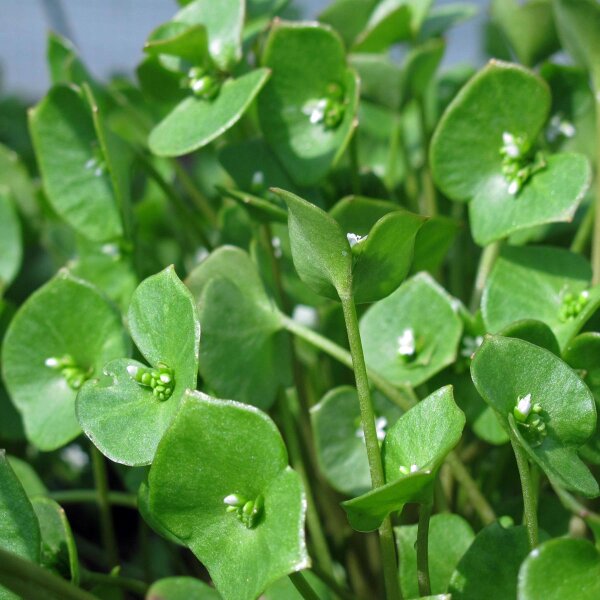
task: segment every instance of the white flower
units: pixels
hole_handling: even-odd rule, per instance
[[[352,233],[347,233],[347,238],[348,242],[350,245],[350,247],[354,247],[357,244],[367,239],[368,236],[362,236]]]
[[[403,332],[397,339],[398,349],[397,351],[399,355],[409,357],[414,355],[416,348],[416,344],[415,339],[414,332],[412,328],[406,328]]]
[[[45,366],[51,368],[57,368],[59,364],[58,360],[54,357],[50,357],[45,360]]]
[[[530,393],[523,397],[524,398],[519,398],[517,405],[516,410],[523,418],[527,418],[531,412],[532,408],[531,394]]]
[[[513,134],[507,132],[503,132],[502,136],[504,147],[503,149],[507,156],[514,158],[519,158],[521,154],[521,151]]]
[[[508,193],[513,196],[517,194],[519,190],[519,182],[516,180],[512,180],[509,184],[508,189]]]
[[[136,376],[138,371],[138,367],[134,365],[128,365],[126,369],[128,374],[132,377],[134,377]]]

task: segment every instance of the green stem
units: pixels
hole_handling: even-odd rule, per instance
[[[530,466],[526,452],[520,444],[514,433],[510,431],[511,444],[514,452],[520,476],[524,506],[524,519],[527,530],[529,543],[532,550],[538,545],[538,531],[536,501],[536,492],[532,482]]]
[[[96,597],[55,575],[51,572],[33,563],[5,550],[0,548],[0,584],[14,592],[25,600],[37,600],[50,597],[65,600],[98,600]]]
[[[206,197],[199,190],[186,170],[177,159],[173,159],[172,165],[173,164],[177,177],[181,183],[185,191],[193,201],[195,205],[211,226],[216,227],[217,225],[217,217],[216,213]]]
[[[334,594],[343,600],[357,600],[354,594],[346,588],[341,586],[334,578],[320,569],[318,565],[313,565],[311,568],[311,572],[317,577],[334,592]]]
[[[488,277],[499,253],[500,247],[500,241],[490,243],[484,248],[481,254],[470,303],[470,308],[471,312],[476,312],[479,307],[484,288]]]
[[[557,486],[552,486],[564,507],[579,517],[583,519],[594,523],[600,527],[600,514],[594,512],[579,501],[571,494],[565,490]]]
[[[318,595],[314,591],[300,571],[289,574],[289,578],[296,589],[305,600],[320,600]]]
[[[429,572],[428,549],[428,543],[429,527],[431,512],[431,504],[419,504],[419,517],[417,535],[417,544],[416,548],[417,562],[417,573],[418,587],[420,596],[429,596],[431,593],[431,589]]]
[[[97,494],[97,502],[100,515],[100,524],[103,543],[107,556],[108,565],[112,568],[118,564],[119,558],[109,498],[109,491],[108,480],[104,456],[100,452],[92,443],[91,446],[92,466],[95,486]]]
[[[340,297],[344,315],[357,391],[370,471],[372,485],[374,489],[385,485],[385,479],[376,427],[375,414],[372,402],[369,382],[359,329],[355,305],[353,297]],[[393,531],[389,515],[380,527],[379,531],[384,579],[388,600],[395,600],[401,598],[401,594],[398,581],[396,553]]]
[[[349,144],[349,150],[351,165],[351,173],[352,191],[354,195],[360,195],[361,191],[360,172],[358,154],[358,127],[355,127],[352,137]]]
[[[600,90],[597,85],[595,88],[596,108],[596,149],[597,161],[595,179],[596,177],[596,186],[595,211],[594,228],[592,244],[592,260],[593,276],[592,283],[596,284],[600,283]]]
[[[590,202],[585,214],[579,225],[569,249],[573,252],[582,254],[585,250],[594,230],[596,204],[594,202]]]
[[[48,496],[61,505],[66,504],[89,503],[96,503],[98,499],[98,495],[96,490],[68,490],[52,492]],[[121,492],[108,492],[107,499],[110,504],[135,509],[137,508],[137,497],[133,494]]]
[[[126,590],[130,591],[139,595],[144,596],[148,588],[148,585],[140,580],[114,575],[94,572],[83,569],[81,571],[81,582],[85,585],[93,586],[97,585],[117,587]]]
[[[421,194],[423,201],[420,212],[426,216],[431,217],[438,215],[437,195],[431,173],[428,157],[428,152],[430,140],[427,127],[424,101],[422,97],[419,100],[419,114],[422,133],[422,140],[424,156],[424,162],[421,173]]]

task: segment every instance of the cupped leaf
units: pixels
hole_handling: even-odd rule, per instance
[[[519,339],[488,336],[477,351],[471,364],[471,372],[474,383],[482,397],[494,410],[507,432],[514,433],[533,461],[539,465],[552,482],[586,496],[596,496],[599,492],[597,482],[577,454],[578,448],[584,444],[596,429],[596,410],[594,400],[587,386],[567,364],[550,352]],[[533,417],[528,421],[524,419],[517,425],[514,417],[517,406],[523,405],[524,417]],[[532,424],[531,419],[541,421],[541,425]]]
[[[355,39],[368,23],[371,13],[379,0],[333,0],[318,16],[319,21],[327,24],[331,26],[339,33],[347,47],[350,47]]]
[[[560,357],[560,350],[555,336],[549,326],[541,321],[530,319],[523,319],[512,323],[499,332],[501,336],[521,339],[548,350],[554,354]]]
[[[261,127],[267,141],[294,181],[299,185],[311,185],[319,182],[343,153],[355,126],[355,116],[358,99],[358,83],[356,73],[346,65],[344,49],[341,39],[329,27],[313,23],[296,23],[278,22],[273,27],[265,46],[262,64],[272,70],[272,76],[257,101]]]
[[[75,398],[83,382],[89,377],[100,376],[102,367],[110,360],[128,354],[129,348],[119,315],[105,298],[91,285],[70,275],[68,271],[62,269],[53,279],[29,297],[12,320],[3,343],[3,372],[8,391],[15,405],[22,415],[28,439],[41,450],[52,450],[62,446],[77,436],[81,431],[75,416]]]
[[[309,563],[303,532],[305,501],[300,477],[287,466],[287,454],[281,438],[274,424],[265,414],[254,408],[231,401],[214,399],[197,392],[188,392],[179,412],[160,444],[149,475],[149,506],[154,519],[184,542],[207,568],[218,591],[227,600],[252,600],[270,584],[287,574],[307,567]]]
[[[171,21],[160,26],[152,32],[144,46],[144,51],[151,56],[159,57],[163,54],[183,59],[194,65],[200,65],[206,67],[210,67],[212,62],[208,49],[208,35],[204,25],[193,25],[189,26],[181,22]]]
[[[498,523],[493,523],[480,531],[471,545],[460,561],[450,580],[449,590],[453,600],[480,600],[484,598],[491,600],[517,600],[517,579],[520,565],[529,552],[529,546],[525,526],[505,528]]]
[[[235,124],[246,111],[269,77],[269,71],[265,69],[255,69],[235,79],[227,79],[222,85],[217,96],[211,100],[190,96],[181,101],[151,132],[148,141],[151,151],[158,156],[178,156],[189,153],[202,147],[214,140]]]
[[[195,0],[182,9],[172,20],[176,23],[182,23],[193,26],[201,25],[205,28],[208,35],[208,47],[213,60],[222,71],[230,71],[235,64],[242,58],[242,32],[245,15],[245,2],[241,0],[221,0],[217,3],[212,0]]]
[[[437,472],[445,457],[460,440],[465,421],[464,415],[454,401],[451,385],[438,390],[423,400],[400,418],[390,429],[385,437],[382,449],[386,484],[365,494],[342,503],[352,527],[360,531],[370,531],[376,529],[390,512],[401,510],[404,504],[411,502],[431,503],[432,499],[433,485]]]
[[[12,281],[20,269],[22,258],[22,249],[21,228],[19,220],[11,199],[4,188],[0,188],[0,295]]]
[[[473,18],[477,13],[477,7],[469,3],[461,2],[457,2],[439,6],[433,6],[426,16],[420,31],[419,40],[423,40],[442,35],[454,26],[462,22]]]
[[[91,380],[84,385],[77,398],[77,416],[84,432],[105,455],[115,462],[131,465],[142,465],[151,463],[158,443],[172,420],[187,389],[196,387],[200,336],[200,326],[193,297],[177,276],[172,266],[144,280],[135,291],[129,308],[128,323],[133,340],[151,368],[136,361],[123,358],[106,364],[103,378]],[[150,384],[150,371],[157,371],[153,378],[161,380]],[[142,378],[145,372],[148,376],[147,382]]]
[[[18,211],[25,217],[30,225],[36,228],[39,226],[40,214],[40,208],[36,195],[36,191],[25,166],[18,155],[12,149],[0,144],[0,180],[13,200]]]
[[[45,496],[48,494],[48,490],[38,475],[29,463],[14,456],[7,456],[8,461],[13,471],[19,480],[29,498],[36,496]]]
[[[431,517],[429,527],[428,548],[429,570],[431,590],[435,594],[444,594],[447,590],[450,579],[458,563],[470,546],[475,537],[472,527],[460,516],[453,514],[436,514]],[[420,596],[417,579],[417,562],[416,555],[417,525],[407,525],[395,528],[396,538],[398,546],[400,569],[400,579],[403,595],[408,598],[416,598]]]
[[[36,563],[40,561],[40,531],[37,519],[31,504],[21,484],[17,478],[7,460],[4,450],[0,450],[0,547],[5,550]],[[0,585],[0,600],[18,600],[19,597]]]
[[[360,93],[362,98],[378,105],[397,110],[400,106],[403,93],[402,87],[404,82],[403,73],[401,69],[391,58],[384,54],[365,54],[357,53],[349,56],[350,63],[356,70],[361,80]],[[361,129],[364,124],[360,118]]]
[[[79,580],[79,562],[74,538],[64,510],[52,499],[45,497],[33,497],[31,502],[39,523],[41,538],[41,547],[40,564],[47,569],[54,572],[58,575],[77,584]]]
[[[519,572],[518,589],[518,600],[535,600],[542,598],[549,600],[557,600],[571,597],[578,600],[594,600],[600,597],[600,555],[592,543],[584,539],[559,538],[547,541],[530,553],[525,559]]]
[[[488,331],[496,333],[516,321],[531,319],[541,321],[551,328],[562,349],[573,338],[595,311],[600,302],[600,289],[594,288],[590,289],[591,271],[590,265],[582,256],[560,248],[540,246],[516,247],[505,246],[502,250],[487,281],[482,298],[482,314]]]
[[[216,590],[197,578],[182,576],[176,577],[169,577],[161,579],[153,583],[146,595],[146,600],[221,600],[221,596]]]
[[[276,191],[289,206],[288,223],[294,265],[301,279],[320,295],[334,299],[350,296],[352,281],[352,252],[346,236],[335,219],[318,207],[289,192],[277,189]]]
[[[455,360],[462,331],[462,322],[458,314],[453,300],[428,274],[420,273],[405,282],[394,293],[370,307],[361,319],[360,328],[367,365],[395,384],[419,385]]]
[[[372,486],[365,443],[360,418],[360,412],[357,393],[353,387],[343,386],[329,391],[311,411],[311,419],[317,457],[322,473],[334,488],[347,495],[357,495],[365,492]],[[373,396],[378,436],[382,439],[389,425],[396,422],[402,413],[397,406],[376,392]]]
[[[521,63],[527,66],[533,66],[558,50],[560,46],[555,27],[551,0],[529,0],[525,3],[520,3],[515,0],[493,0],[491,12],[492,18],[500,28]]]
[[[79,92],[75,88],[57,84],[29,114],[30,129],[38,163],[48,199],[55,211],[77,231],[94,241],[105,241],[118,238],[124,233],[117,200],[111,179],[110,165],[98,137],[89,107]]]

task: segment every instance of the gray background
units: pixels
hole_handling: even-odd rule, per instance
[[[147,34],[159,24],[168,20],[177,10],[176,0],[0,0],[0,61],[2,93],[17,93],[33,99],[43,94],[49,83],[45,60],[46,33],[48,29],[68,30],[84,61],[93,74],[101,79],[116,73],[131,75],[142,54],[141,49]],[[445,60],[446,65],[465,61],[477,65],[482,62],[480,33],[489,0],[472,0],[480,9],[476,18],[455,28],[448,39],[448,48]],[[309,18],[316,16],[321,9],[328,4],[328,0],[295,0],[294,4]],[[453,0],[437,0],[438,5],[449,3]]]

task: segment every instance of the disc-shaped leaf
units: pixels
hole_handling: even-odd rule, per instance
[[[599,492],[597,482],[584,464],[577,456],[577,451],[590,437],[596,428],[596,410],[594,400],[588,388],[570,367],[551,352],[519,339],[488,336],[476,353],[471,364],[472,378],[481,396],[494,410],[507,432],[513,431],[533,461],[538,464],[550,479],[561,486],[586,496],[596,496]],[[513,415],[518,402],[528,395],[532,405],[538,404],[541,411],[538,418],[542,420],[545,432],[539,437],[526,422],[523,426],[516,425]]]
[[[449,589],[453,600],[480,600],[484,598],[491,600],[517,600],[517,579],[520,565],[529,552],[529,547],[525,526],[505,528],[498,523],[494,523],[481,530],[461,560],[452,576]]]
[[[153,369],[165,367],[171,370],[168,396],[162,399],[150,385],[140,383],[134,378],[148,367],[136,361],[123,358],[107,363],[104,370],[105,377],[87,382],[77,397],[77,416],[84,431],[101,451],[113,461],[130,465],[145,465],[152,461],[157,445],[176,412],[186,390],[196,388],[200,335],[200,326],[193,297],[177,276],[172,266],[163,271],[144,280],[134,292],[129,310],[128,322],[133,341]]]
[[[405,282],[391,295],[375,304],[365,313],[360,322],[360,328],[367,365],[395,384],[419,385],[455,360],[462,331],[462,322],[458,315],[452,298],[427,274],[420,273]]]
[[[77,584],[79,580],[79,564],[75,542],[71,529],[64,510],[52,499],[45,497],[34,497],[31,502],[39,524],[41,536],[41,547],[40,564],[47,569],[54,572],[58,575]]]
[[[436,514],[431,517],[429,526],[428,547],[429,571],[431,590],[433,594],[441,594],[446,592],[451,577],[458,563],[473,541],[475,536],[469,523],[459,516],[454,514]],[[395,528],[396,538],[398,546],[400,569],[400,579],[403,596],[409,598],[416,598],[420,596],[417,579],[417,562],[416,555],[417,525],[407,525]]]
[[[550,0],[530,0],[523,4],[519,4],[516,0],[493,0],[491,13],[493,19],[498,25],[521,63],[531,67],[552,54],[558,50],[560,46],[557,35],[553,17],[552,4]]]
[[[40,531],[37,519],[31,504],[23,488],[6,459],[4,450],[0,450],[0,548],[36,563],[40,560]],[[19,597],[0,585],[0,600],[18,600]]]
[[[385,437],[382,450],[386,484],[365,494],[342,503],[352,527],[360,531],[370,531],[376,529],[390,512],[401,510],[404,504],[411,502],[431,503],[432,497],[432,488],[437,472],[445,457],[460,440],[466,417],[454,402],[451,386],[447,386],[438,390],[423,400],[400,418],[390,429]]]
[[[176,577],[169,577],[161,579],[153,583],[146,595],[146,600],[221,600],[221,596],[216,590],[197,578],[182,576]]]
[[[282,190],[275,190],[286,201],[289,210],[288,223],[294,265],[301,279],[320,295],[334,299],[350,296],[351,288],[352,253],[347,237],[333,217],[313,204],[289,192]]]
[[[45,98],[31,111],[29,117],[31,134],[47,197],[55,211],[77,231],[95,241],[106,241],[120,237],[123,232],[120,214],[107,163],[107,158],[99,141],[88,105],[76,89],[65,85],[59,85],[52,88]]]
[[[245,2],[241,0],[221,0],[217,3],[212,0],[195,0],[182,9],[174,18],[173,22],[191,25],[203,25],[208,35],[208,47],[213,60],[222,71],[230,71],[235,64],[241,59],[242,52],[241,43],[242,30],[245,16]]]
[[[281,438],[274,424],[265,414],[254,408],[231,401],[214,399],[197,392],[188,392],[179,412],[160,444],[149,475],[149,497],[151,514],[167,529],[184,541],[208,570],[219,593],[227,600],[253,600],[271,583],[291,572],[306,568],[309,562],[303,532],[305,501],[299,476],[287,466],[287,454]],[[252,502],[250,509],[257,508],[251,519],[243,524],[241,510],[227,510],[235,502]]]
[[[22,249],[21,228],[19,220],[11,199],[4,189],[0,188],[0,295],[12,281],[18,272],[21,265],[22,255]]]
[[[14,456],[7,456],[8,461],[13,471],[19,480],[29,498],[36,496],[46,496],[48,492],[46,487],[38,475],[29,463]]]
[[[311,418],[317,456],[322,473],[334,488],[347,495],[357,495],[365,492],[372,486],[365,443],[360,417],[360,410],[356,390],[348,385],[330,390],[315,407],[311,408]],[[388,427],[395,423],[402,413],[397,406],[376,392],[373,397],[378,436],[382,439]]]
[[[39,225],[40,215],[40,209],[34,185],[29,176],[25,166],[19,157],[12,149],[0,144],[0,179],[13,200],[18,211],[26,217],[28,223],[35,228]]]
[[[171,21],[160,26],[151,33],[144,46],[144,51],[151,56],[159,57],[163,55],[174,56],[185,60],[193,65],[200,65],[206,68],[210,67],[212,62],[208,49],[208,35],[204,25],[187,25],[182,22]]]
[[[594,313],[600,301],[600,289],[589,289],[592,272],[590,266],[582,256],[560,248],[546,247],[507,247],[502,249],[486,284],[482,299],[482,313],[488,331],[496,333],[516,321],[531,319],[541,321],[551,328],[562,349]]]
[[[600,555],[592,543],[584,539],[559,538],[547,541],[530,553],[523,563],[519,572],[518,595],[518,600],[535,600],[542,598],[549,600],[560,600],[566,598],[572,598],[578,600],[594,600],[600,597]]]
[[[541,321],[530,319],[523,319],[512,323],[500,331],[499,336],[521,339],[548,350],[554,354],[560,357],[560,351],[557,340],[549,326]]]
[[[379,0],[332,0],[318,16],[318,20],[331,26],[339,33],[347,47],[350,47],[357,36],[365,27],[369,20],[370,15]]]
[[[118,313],[94,287],[62,270],[49,282],[29,297],[13,319],[5,337],[3,347],[3,375],[11,398],[22,415],[28,440],[42,450],[51,450],[61,447],[81,433],[76,419],[74,403],[78,390],[85,378],[101,376],[102,368],[109,360],[128,354],[129,348]]]
[[[272,70],[272,76],[258,99],[258,107],[261,126],[266,139],[283,165],[298,185],[311,185],[322,180],[330,168],[343,153],[353,131],[358,97],[358,83],[356,73],[346,65],[344,48],[341,39],[329,27],[312,23],[294,23],[278,22],[272,28],[263,53],[263,65]]]
[[[255,69],[235,79],[227,79],[223,84],[217,96],[211,100],[190,96],[181,101],[151,132],[148,142],[152,152],[159,156],[178,156],[189,153],[202,147],[214,140],[235,124],[240,119],[269,77],[269,71],[265,69]]]

